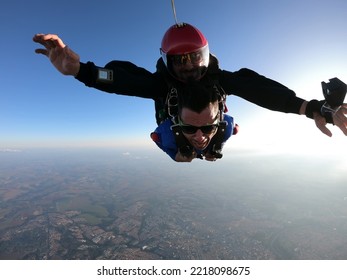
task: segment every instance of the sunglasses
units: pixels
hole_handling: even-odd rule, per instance
[[[211,125],[207,125],[198,127],[190,125],[180,125],[181,128],[183,133],[190,134],[194,134],[200,129],[203,134],[210,134],[214,133],[217,129],[218,128],[218,124],[215,124]]]
[[[194,134],[200,129],[203,134],[211,134],[215,132],[218,128],[219,124],[218,120],[219,114],[218,114],[215,119],[213,124],[206,125],[202,126],[196,126],[185,124],[182,122],[180,118],[179,119],[179,125],[183,133],[190,134]]]
[[[181,55],[174,55],[170,56],[170,58],[175,65],[184,65],[188,62],[190,62],[192,64],[199,64],[203,59],[202,53],[200,52],[194,52],[196,53],[192,53]]]

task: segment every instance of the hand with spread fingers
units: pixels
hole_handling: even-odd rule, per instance
[[[339,109],[333,116],[333,120],[334,124],[335,125],[340,128],[340,129],[347,137],[347,116],[346,118],[347,112],[347,103],[344,103]],[[325,118],[319,114],[318,113],[314,113],[314,120],[316,124],[316,125],[321,132],[330,137],[332,136],[332,132],[327,128],[327,122]]]
[[[78,74],[80,67],[80,59],[79,55],[74,52],[66,45],[64,43],[57,35],[53,34],[37,34],[33,37],[33,41],[40,44],[46,48],[40,48],[35,50],[36,53],[41,54],[47,56],[58,71],[65,75],[70,75],[75,76]]]

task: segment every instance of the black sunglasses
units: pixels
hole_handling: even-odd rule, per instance
[[[180,124],[180,126],[182,130],[183,133],[190,134],[194,134],[200,129],[203,134],[210,134],[214,133],[217,129],[218,128],[218,124],[214,124],[202,126],[199,127],[190,125]]]
[[[212,124],[196,127],[198,126],[196,126],[185,124],[182,121],[179,116],[178,119],[179,125],[183,133],[190,134],[195,134],[199,128],[203,134],[211,134],[215,132],[218,128],[219,122],[219,116],[220,114],[218,113],[215,118]]]

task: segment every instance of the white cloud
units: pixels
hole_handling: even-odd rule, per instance
[[[1,150],[0,148],[0,152],[3,152],[8,153],[6,152],[13,153],[11,152],[15,153],[18,152],[22,152],[22,150],[16,149],[2,148]]]

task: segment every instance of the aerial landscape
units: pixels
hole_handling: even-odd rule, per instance
[[[171,260],[188,259],[193,260],[216,259],[347,259],[347,242],[345,238],[347,231],[347,191],[341,186],[345,177],[331,173],[330,177],[323,179],[319,176],[312,181],[311,176],[316,167],[312,166],[304,172],[296,172],[296,176],[292,177],[287,165],[298,165],[294,157],[289,157],[275,166],[270,163],[275,157],[254,157],[240,156],[212,166],[201,161],[192,166],[172,163],[160,154],[151,158],[147,151],[95,150],[81,150],[69,151],[1,151],[0,159],[0,259],[16,260],[23,259],[52,259],[83,260],[128,259]],[[264,168],[253,169],[261,161]]]

